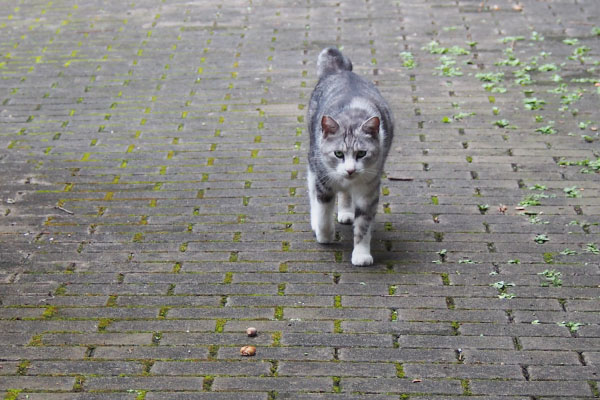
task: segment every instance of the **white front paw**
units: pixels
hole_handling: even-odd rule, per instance
[[[346,212],[340,211],[342,212],[338,212],[338,214],[337,219],[339,223],[344,224],[352,224],[354,220],[354,213],[352,212]]]
[[[353,265],[358,266],[365,266],[372,265],[373,263],[373,258],[371,254],[369,253],[364,252],[359,249],[354,249],[352,253],[352,259],[351,261]]]
[[[333,243],[335,238],[335,231],[333,230],[328,231],[322,230],[317,230],[316,233],[316,238],[318,243],[325,244]]]

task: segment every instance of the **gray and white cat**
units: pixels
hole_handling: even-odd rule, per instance
[[[311,213],[311,226],[319,243],[330,243],[334,241],[335,233],[333,216],[336,194],[338,202],[337,220],[343,224],[353,224],[354,246],[351,259],[353,265],[362,266],[370,265],[374,262],[370,251],[371,229],[376,213],[379,199],[380,181],[384,165],[393,137],[393,121],[389,106],[373,84],[352,72],[352,62],[335,48],[325,48],[318,56],[317,64],[318,82],[311,96],[307,114],[310,143],[308,158],[308,183]]]

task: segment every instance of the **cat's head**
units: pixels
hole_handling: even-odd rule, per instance
[[[381,150],[379,138],[380,132],[380,118],[376,116],[367,117],[363,115],[350,118],[343,116],[336,119],[330,116],[326,115],[321,118],[321,127],[322,137],[320,149],[323,162],[330,170],[334,171],[338,178],[349,180],[354,180],[364,177],[374,176],[379,173],[378,169]]]

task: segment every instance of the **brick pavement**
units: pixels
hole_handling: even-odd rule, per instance
[[[588,399],[600,397],[600,231],[599,136],[600,4],[595,0],[401,1],[157,1],[21,0],[0,6],[0,395],[5,399],[67,400],[76,399],[460,399]],[[305,106],[315,81],[315,57],[325,45],[341,45],[359,72],[376,82],[393,107],[398,129],[388,163],[373,243],[376,266],[362,269],[350,266],[351,231],[339,225],[338,244],[319,246],[310,231],[305,181],[307,142]],[[250,343],[258,349],[255,357],[241,358],[239,348]],[[246,327],[256,326],[258,337],[246,338]]]

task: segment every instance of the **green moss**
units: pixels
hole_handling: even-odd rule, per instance
[[[225,319],[217,319],[215,329],[215,333],[223,333],[225,324],[226,324],[227,320]]]
[[[335,295],[334,300],[334,307],[337,308],[341,308],[342,306],[342,302],[341,295]]]
[[[42,339],[43,335],[44,334],[37,334],[39,335],[34,335],[31,340],[28,344],[28,346],[36,347],[45,345],[44,344]]]
[[[22,391],[22,389],[8,389],[6,392],[4,399],[5,400],[17,400],[17,399],[19,395]]]
[[[138,390],[137,393],[136,400],[143,400],[147,397],[146,396],[147,391],[143,390]]]
[[[283,320],[284,312],[284,310],[282,306],[277,306],[275,309],[274,315],[274,319],[279,320]]]
[[[82,375],[78,375],[75,379],[74,385],[73,386],[72,391],[77,392],[82,392],[83,390],[83,385],[85,382],[85,377]]]
[[[278,331],[273,333],[271,337],[272,337],[273,342],[272,346],[277,347],[281,346],[281,342],[282,332]]]
[[[333,376],[335,377],[332,377],[333,381],[333,392],[336,393],[341,393],[341,377],[337,376]]]
[[[448,286],[450,285],[449,273],[441,273],[440,275],[442,279],[443,285]]]
[[[472,394],[470,387],[470,383],[468,379],[464,379],[462,380],[461,381],[461,385],[463,389],[463,395],[467,396],[471,396]]]
[[[334,320],[334,327],[333,332],[336,333],[343,333],[343,330],[341,326],[342,320]]]
[[[336,264],[337,263],[341,263],[343,259],[343,255],[342,251],[335,251],[334,255]]]
[[[158,316],[161,320],[162,319],[166,318],[169,311],[171,307],[167,306],[164,306],[160,308]]]
[[[44,319],[48,319],[52,318],[56,315],[58,310],[57,309],[55,306],[48,306],[42,315],[43,320]]]
[[[401,363],[395,363],[396,371],[396,376],[399,378],[404,378],[405,376],[405,371],[404,373],[403,367]]]
[[[111,319],[107,318],[101,318],[98,324],[98,331],[101,332],[105,332],[108,326],[113,322]]]
[[[203,391],[211,391],[212,385],[214,381],[214,376],[210,375],[206,375],[204,378],[203,383]]]
[[[106,307],[114,307],[118,304],[116,304],[117,298],[119,296],[115,295],[110,295],[108,298],[106,305]]]
[[[26,360],[23,360],[19,365],[17,369],[17,374],[20,375],[26,375],[28,369],[30,365],[30,361]]]
[[[217,358],[218,352],[219,347],[216,345],[210,345],[208,349],[209,350],[208,359],[209,360],[214,360]]]

